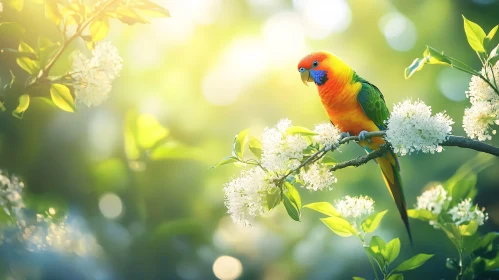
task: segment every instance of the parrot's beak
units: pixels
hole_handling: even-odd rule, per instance
[[[313,82],[313,80],[310,74],[310,71],[308,70],[304,70],[306,71],[300,72],[302,82],[306,85],[308,86],[308,83],[306,82]]]

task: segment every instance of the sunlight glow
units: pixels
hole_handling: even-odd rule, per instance
[[[157,38],[167,43],[180,44],[187,43],[193,34],[197,25],[206,25],[214,23],[219,16],[221,9],[221,0],[182,0],[180,1],[163,0],[156,2],[159,4],[168,8],[171,15],[171,17],[166,20],[159,20],[152,26],[156,31]]]
[[[413,48],[416,42],[417,36],[417,32],[415,26],[406,16],[401,13],[397,12],[392,12],[385,15],[380,19],[379,23],[379,27],[385,38],[388,44],[391,48],[395,50],[404,52],[409,50]]]
[[[289,62],[296,63],[296,58],[301,56],[305,52],[306,46],[304,29],[300,22],[300,15],[294,12],[282,12],[273,16],[265,22],[262,32],[269,57],[271,62],[270,66],[277,66]]]
[[[103,195],[102,195],[100,199],[99,200],[99,208],[103,216],[109,219],[114,219],[118,217],[122,214],[123,210],[123,205],[121,199],[116,194],[112,193],[107,193]]]
[[[213,271],[215,275],[218,279],[226,280],[230,280],[238,278],[243,272],[243,267],[241,262],[237,259],[233,257],[229,256],[221,256],[216,259],[213,265]]]
[[[266,67],[267,56],[261,40],[253,38],[246,38],[233,41],[226,49],[223,53],[222,57],[217,65],[208,72],[203,81],[202,86],[202,92],[207,101],[215,105],[228,105],[234,102],[240,94],[254,82],[262,73]],[[237,71],[232,70],[237,65]]]
[[[351,22],[352,13],[348,4],[345,0],[293,0],[294,8],[301,12],[302,15],[307,36],[313,39],[323,39],[333,33],[346,31]]]

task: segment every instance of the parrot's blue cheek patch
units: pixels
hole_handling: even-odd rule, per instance
[[[328,81],[327,72],[324,70],[310,70],[310,74],[314,81],[318,86],[320,86],[324,84]]]

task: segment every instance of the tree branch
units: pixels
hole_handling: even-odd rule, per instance
[[[470,149],[490,154],[499,157],[499,148],[489,144],[482,142],[459,136],[454,136],[452,135],[447,138],[448,139],[439,145],[444,146],[453,146],[457,147]],[[330,168],[330,171],[333,171],[351,166],[357,167],[366,163],[381,156],[390,149],[390,145],[383,145],[377,150],[373,151],[366,155],[358,157],[354,159],[335,164],[334,166]],[[367,139],[378,137],[382,137],[386,135],[385,131],[379,131],[375,132],[370,132],[365,135]],[[356,141],[360,140],[358,136],[348,136],[339,141],[342,144],[352,140]]]
[[[366,155],[357,157],[357,158],[339,163],[338,163],[334,165],[330,168],[330,171],[333,171],[351,166],[357,167],[366,163],[372,160],[382,156],[388,151],[392,148],[388,145],[382,145],[380,148],[371,152]]]

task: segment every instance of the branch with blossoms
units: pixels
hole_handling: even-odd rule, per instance
[[[30,45],[27,41],[35,41],[30,38],[24,38],[25,28],[16,22],[0,22],[1,27],[0,37],[5,36],[12,38],[23,38],[16,49],[9,46],[0,46],[0,55],[16,61],[18,67],[24,71],[22,78],[14,75],[17,69],[9,69],[12,76],[10,83],[5,89],[0,99],[0,107],[3,111],[10,109],[15,117],[22,118],[24,113],[29,107],[32,98],[43,98],[50,103],[65,111],[72,112],[76,111],[76,103],[81,103],[88,106],[97,106],[106,100],[112,88],[112,81],[118,77],[123,65],[123,61],[117,50],[110,42],[101,43],[110,31],[109,19],[115,18],[126,24],[149,23],[148,18],[169,16],[168,10],[148,0],[117,0],[97,1],[90,5],[82,2],[63,0],[61,1],[44,1],[46,17],[58,27],[61,33],[61,41],[55,43],[43,36],[39,36],[37,45]],[[70,46],[77,39],[83,40],[93,56],[89,59],[80,51],[74,52],[71,57],[72,61],[71,67],[62,75],[52,76],[52,69],[64,56]],[[23,0],[7,1],[7,8],[13,12],[21,12],[23,7]]]

